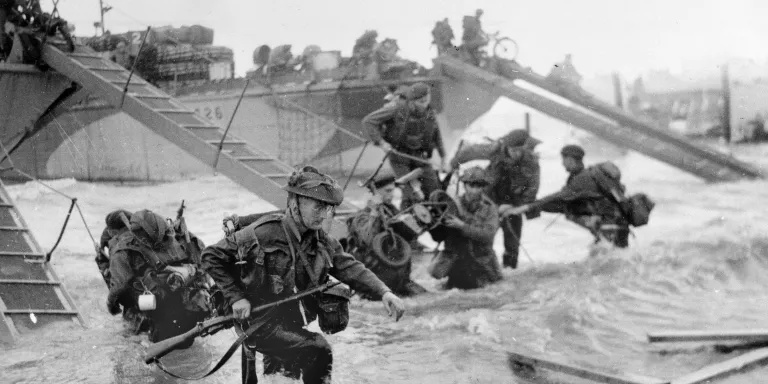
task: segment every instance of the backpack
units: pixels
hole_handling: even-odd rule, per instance
[[[617,189],[609,188],[609,191],[605,191],[605,186],[596,180],[597,183],[610,200],[616,203],[621,213],[632,227],[639,227],[647,224],[649,221],[650,214],[655,206],[655,202],[644,193],[640,193],[634,194],[628,197],[624,197],[624,186],[620,183],[621,175],[620,169],[613,162],[607,161],[593,166],[593,169],[600,172],[605,176],[615,182]]]

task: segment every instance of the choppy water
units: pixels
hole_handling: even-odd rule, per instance
[[[517,383],[506,364],[505,350],[534,353],[600,370],[672,378],[740,353],[722,354],[705,345],[649,345],[644,338],[649,330],[670,329],[763,328],[768,309],[768,181],[748,181],[726,184],[708,184],[635,154],[615,159],[622,168],[629,191],[647,191],[658,202],[650,225],[636,230],[630,249],[621,251],[589,247],[590,236],[570,223],[549,214],[525,224],[523,245],[537,264],[533,265],[521,254],[521,269],[505,271],[504,282],[477,291],[444,291],[426,274],[423,261],[415,266],[415,278],[434,293],[406,300],[409,311],[399,323],[386,318],[380,304],[354,300],[350,329],[330,338],[335,350],[334,383]],[[106,291],[92,260],[92,246],[80,218],[74,217],[52,262],[89,323],[86,330],[59,325],[25,337],[19,345],[0,354],[0,382],[160,383],[173,381],[139,363],[144,338],[127,336],[118,317],[110,317],[104,308]],[[79,200],[91,229],[100,234],[104,214],[113,208],[148,208],[172,215],[182,198],[186,200],[188,225],[208,243],[220,239],[219,221],[225,212],[249,213],[264,209],[265,204],[224,178],[212,177],[163,185],[130,185],[98,184],[60,180],[51,184]],[[8,187],[42,246],[54,244],[69,201],[30,183]],[[169,359],[169,364],[194,374],[223,352],[234,337],[226,330]],[[565,176],[554,153],[543,153],[543,194],[558,188]],[[239,364],[237,356],[222,370],[204,383],[239,382]],[[742,147],[733,150],[739,158],[768,165],[768,148]],[[725,380],[728,384],[764,382],[768,368]],[[501,253],[501,238],[497,238],[497,251]]]

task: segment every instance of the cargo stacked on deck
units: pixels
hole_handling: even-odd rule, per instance
[[[234,78],[234,62],[233,51],[226,47],[212,45],[214,30],[198,25],[175,28],[168,26],[151,29],[147,38],[136,69],[142,77],[164,88],[174,88],[182,83],[202,83],[213,80]],[[101,36],[85,39],[84,43],[92,48],[109,56],[109,58],[127,68],[131,67],[147,31],[131,31],[121,34],[112,35],[108,32]]]

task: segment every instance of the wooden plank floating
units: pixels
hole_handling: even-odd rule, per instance
[[[629,374],[617,375],[594,371],[571,365],[566,363],[558,362],[537,357],[527,356],[514,352],[508,351],[508,361],[512,369],[515,363],[554,371],[601,383],[612,384],[667,384],[670,382],[661,379]]]
[[[754,329],[752,330],[719,330],[697,331],[664,331],[651,333],[647,334],[649,342],[699,342],[722,341],[740,341],[747,342],[768,340],[768,329]]]
[[[722,362],[714,364],[680,377],[672,381],[671,384],[696,384],[710,382],[710,380],[726,378],[735,374],[744,373],[749,370],[763,366],[768,364],[768,348],[762,348]]]

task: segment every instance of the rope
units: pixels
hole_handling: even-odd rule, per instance
[[[58,237],[55,243],[51,249],[46,253],[45,260],[46,262],[50,262],[52,254],[59,244],[62,238],[65,231],[73,209],[77,202],[77,198],[71,200],[71,204]]]
[[[36,178],[15,167],[4,145],[0,141],[0,147],[6,155],[8,160],[11,164],[10,167],[2,169],[2,171],[13,171],[25,177],[30,180],[35,182],[56,193],[70,200],[71,204],[63,225],[56,242],[50,250],[45,256],[45,261],[46,263],[50,262],[52,254],[59,244],[62,238],[68,224],[68,222],[74,207],[76,207],[86,230],[94,245],[98,245],[89,227],[81,209],[77,202],[77,198],[72,197],[42,182]]]

